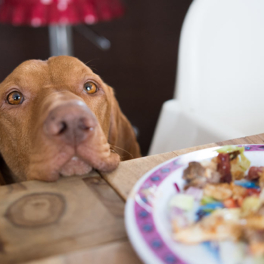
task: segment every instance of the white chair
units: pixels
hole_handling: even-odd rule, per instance
[[[264,133],[264,0],[194,0],[187,13],[183,26],[180,39],[179,56],[176,88],[174,99],[164,102],[149,151],[150,155],[203,144],[213,142],[260,133]]]

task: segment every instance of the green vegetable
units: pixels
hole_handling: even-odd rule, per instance
[[[190,195],[184,194],[176,194],[178,195],[174,196],[170,202],[170,206],[175,207],[188,211],[192,209],[193,209],[194,203],[194,197]]]
[[[232,145],[227,145],[223,147],[217,150],[215,150],[219,153],[230,153],[235,151],[239,151],[240,153],[240,164],[239,164],[242,170],[245,171],[250,167],[250,162],[246,157],[244,154],[244,147],[240,147]]]
[[[203,196],[201,200],[201,204],[204,205],[211,203],[214,203],[218,201],[216,200],[211,197],[207,196]]]

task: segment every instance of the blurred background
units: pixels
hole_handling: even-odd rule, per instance
[[[78,58],[92,68],[94,72],[100,75],[103,80],[114,88],[121,108],[124,113],[135,127],[139,130],[138,140],[140,144],[143,155],[147,155],[155,127],[160,111],[163,102],[173,97],[175,82],[178,47],[181,25],[192,0],[122,0],[126,12],[119,18],[89,25],[90,29],[107,38],[111,43],[111,48],[105,51],[99,48],[73,28],[72,35],[74,56]],[[49,33],[47,26],[34,27],[26,26],[15,26],[1,23],[0,28],[0,82],[20,63],[29,59],[46,59],[50,56]]]

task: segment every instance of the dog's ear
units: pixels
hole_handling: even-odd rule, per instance
[[[109,87],[111,95],[111,106],[110,127],[109,132],[108,141],[114,151],[120,155],[121,160],[126,160],[134,158],[137,158],[141,156],[139,146],[136,137],[135,133],[128,119],[124,116],[114,95],[113,89]]]

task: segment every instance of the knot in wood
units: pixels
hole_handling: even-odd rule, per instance
[[[49,193],[37,193],[33,194],[27,195],[20,198],[11,204],[8,208],[5,215],[8,220],[13,224],[17,226],[24,227],[39,227],[48,225],[57,222],[61,217],[65,209],[65,200],[61,194]]]

